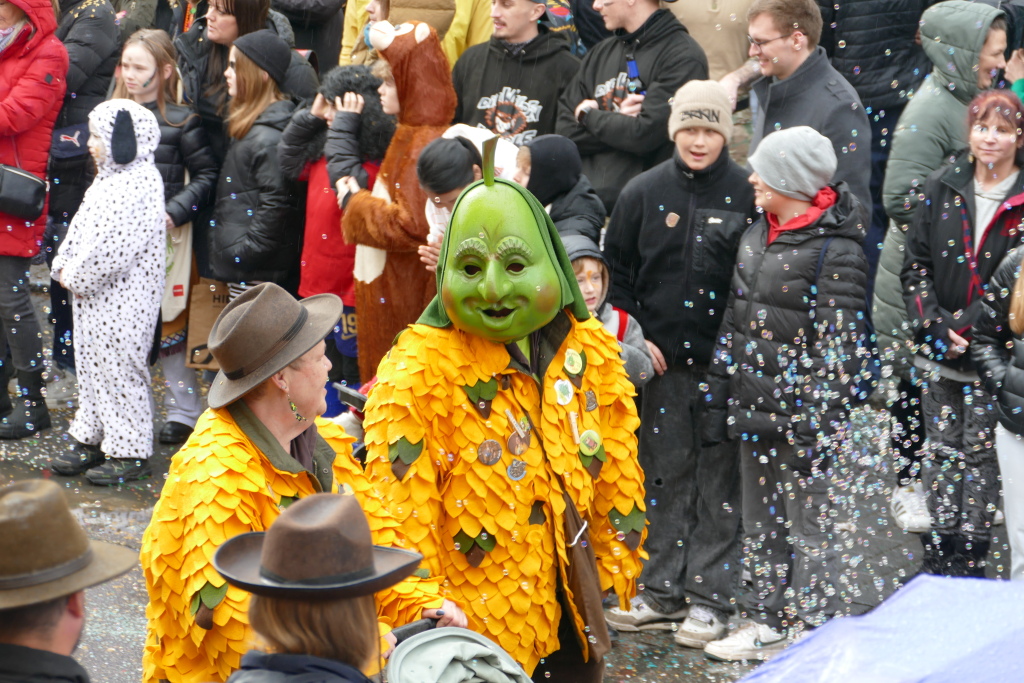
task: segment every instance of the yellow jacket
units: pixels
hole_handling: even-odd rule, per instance
[[[165,485],[144,535],[140,557],[149,595],[147,635],[143,659],[143,681],[149,683],[165,679],[173,683],[223,682],[239,665],[242,654],[254,646],[248,619],[249,593],[230,586],[222,596],[212,595],[214,628],[206,630],[194,623],[203,588],[223,591],[225,582],[212,566],[213,553],[225,540],[241,533],[266,530],[291,501],[325,490],[355,494],[366,514],[377,545],[402,545],[404,540],[351,453],[352,439],[335,422],[317,419],[316,426],[322,441],[316,453],[317,477],[313,477],[277,445],[277,452],[269,446],[258,447],[251,436],[263,427],[241,401],[224,408],[204,412],[186,445],[173,457]],[[417,620],[424,609],[440,607],[439,581],[413,577],[378,595],[379,619],[386,627]]]
[[[557,627],[562,613],[556,595],[560,569],[558,556],[565,557],[563,486],[589,524],[603,590],[613,588],[624,607],[635,594],[635,580],[641,571],[641,543],[645,533],[643,474],[637,462],[636,417],[632,387],[624,372],[615,341],[595,318],[580,323],[564,313],[548,328],[548,364],[541,383],[513,361],[505,347],[456,330],[415,324],[402,333],[381,365],[365,411],[368,474],[386,493],[391,513],[401,521],[406,538],[423,554],[430,574],[445,577],[448,596],[466,610],[471,628],[492,638],[531,673],[541,659],[559,649]],[[508,414],[530,438],[526,449]],[[578,445],[571,425],[573,418],[582,441]],[[586,626],[572,614],[578,634]]]
[[[396,25],[405,21],[415,19],[433,26],[438,33],[442,47],[451,68],[468,47],[489,40],[493,31],[493,23],[490,17],[490,0],[397,0],[390,3],[389,21]],[[367,10],[370,0],[351,0],[346,7],[339,64],[344,65],[352,63],[353,50],[363,41],[363,30],[369,19]]]

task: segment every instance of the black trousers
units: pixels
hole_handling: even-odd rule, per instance
[[[603,658],[595,661],[584,662],[583,656],[572,621],[571,613],[566,605],[565,595],[559,587],[558,597],[562,607],[562,614],[557,633],[561,647],[558,651],[541,660],[533,674],[532,680],[537,683],[602,683],[605,665]]]

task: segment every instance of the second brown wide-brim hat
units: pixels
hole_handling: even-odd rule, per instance
[[[297,600],[352,598],[372,594],[397,583],[413,573],[422,559],[422,555],[405,550],[374,545],[367,520],[356,498],[350,495],[322,493],[306,497],[289,505],[267,531],[241,534],[226,541],[216,552],[213,559],[214,568],[231,584],[256,595]]]
[[[50,601],[105,582],[127,572],[138,564],[138,554],[131,549],[111,543],[90,540],[72,512],[60,486],[52,481],[35,479],[21,481],[0,487],[0,611]]]
[[[208,348],[221,367],[210,388],[207,400],[211,408],[220,408],[238,399],[309,351],[329,334],[340,319],[343,311],[342,299],[332,294],[321,294],[297,301],[284,289],[274,283],[263,283],[246,291],[226,306],[213,325],[209,334]]]

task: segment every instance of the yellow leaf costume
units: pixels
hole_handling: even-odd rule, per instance
[[[333,462],[322,462],[315,478],[296,463],[290,472],[275,466],[239,425],[242,413],[251,416],[241,401],[229,406],[204,412],[187,444],[173,457],[165,485],[144,536],[140,556],[149,595],[147,636],[143,660],[143,681],[151,683],[164,679],[173,683],[223,682],[239,665],[242,654],[254,646],[247,614],[250,594],[231,586],[213,610],[213,628],[207,631],[196,624],[193,606],[198,604],[198,593],[208,584],[220,588],[226,583],[210,564],[215,550],[226,539],[245,532],[266,530],[291,501],[322,491],[321,481],[329,482],[331,492],[348,491],[357,497],[367,516],[376,545],[397,546],[405,543],[396,521],[390,517],[351,452],[352,439],[334,422],[317,419],[317,431],[332,452]],[[377,595],[380,622],[388,626],[418,620],[423,609],[441,607],[440,581],[413,577]]]
[[[635,594],[635,580],[641,571],[644,499],[643,475],[637,463],[635,431],[639,423],[616,341],[595,318],[580,322],[566,311],[548,327],[551,353],[540,382],[514,362],[505,346],[459,330],[416,324],[402,333],[381,365],[365,411],[368,475],[385,490],[390,509],[432,576],[444,576],[447,595],[466,610],[471,628],[492,638],[532,674],[540,659],[559,649],[557,630],[562,610],[555,593],[560,581],[556,552],[565,559],[563,486],[589,525],[603,589],[614,589],[624,607]],[[577,634],[585,627],[573,614]],[[623,521],[632,513],[633,531]]]

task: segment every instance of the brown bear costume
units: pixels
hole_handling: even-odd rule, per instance
[[[359,314],[358,339],[360,376],[365,382],[374,376],[380,361],[390,348],[396,335],[417,318],[436,293],[435,277],[419,260],[416,248],[425,243],[429,229],[424,210],[427,199],[418,182],[416,164],[421,150],[444,132],[454,117],[456,100],[447,60],[443,53],[435,30],[425,23],[412,21],[394,27],[386,22],[375,22],[370,40],[390,66],[396,83],[400,109],[397,128],[385,156],[372,192],[364,190],[355,194],[347,204],[342,223],[345,241],[356,246],[355,289]]]

